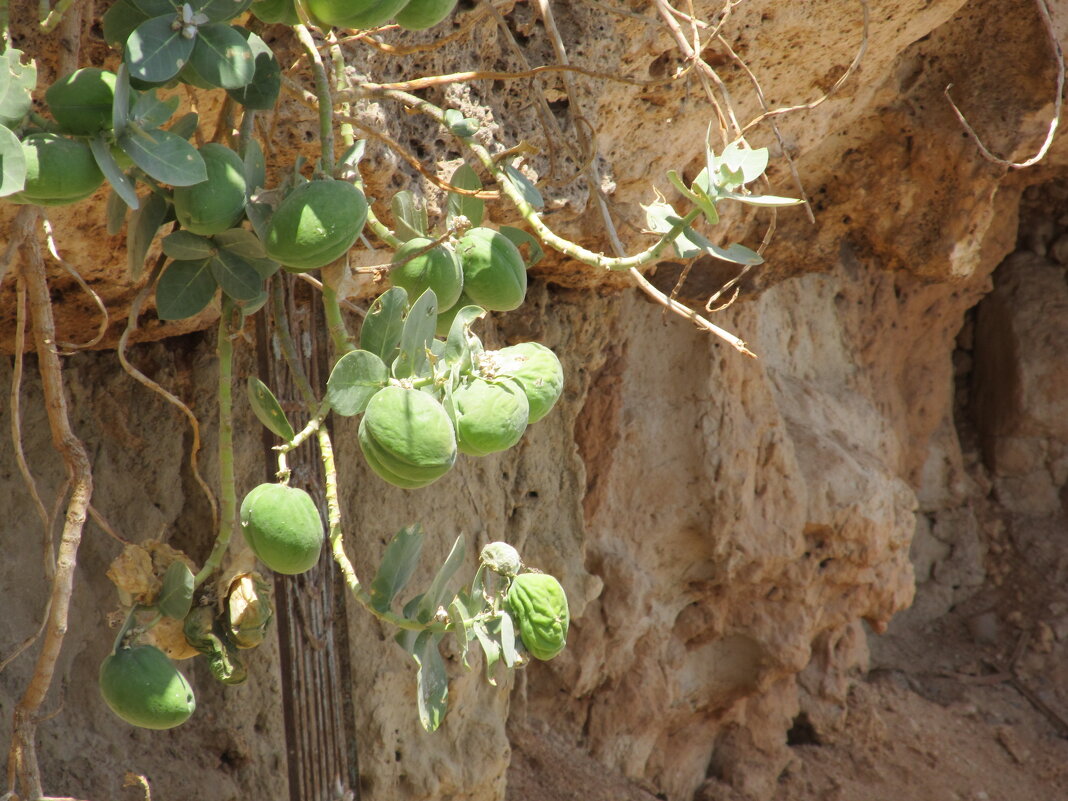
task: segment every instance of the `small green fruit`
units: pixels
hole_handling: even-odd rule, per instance
[[[87,144],[52,133],[33,133],[24,138],[21,143],[26,163],[26,181],[22,191],[11,196],[13,202],[52,206],[70,204],[88,197],[102,184],[104,178]]]
[[[527,342],[501,349],[495,355],[499,374],[509,376],[519,384],[527,398],[530,408],[529,422],[532,424],[543,418],[553,407],[562,393],[564,378],[561,363],[553,351],[537,342]]]
[[[210,236],[235,227],[244,215],[246,187],[243,162],[236,152],[221,144],[207,143],[199,151],[205,164],[208,179],[195,185],[173,187],[173,200],[176,217],[183,227],[193,233],[203,236]]]
[[[344,255],[354,244],[366,221],[368,206],[363,193],[350,182],[333,180],[316,180],[299,186],[286,196],[271,218],[264,243],[268,256],[293,272],[305,272],[327,265]]]
[[[462,290],[456,302],[449,309],[443,310],[440,309],[437,317],[435,330],[436,336],[444,338],[449,335],[453,321],[460,310],[467,306],[476,305]]]
[[[437,297],[439,312],[452,308],[459,298],[463,287],[463,270],[459,259],[451,248],[440,244],[419,255],[407,258],[412,254],[424,249],[433,241],[419,236],[404,243],[395,253],[392,262],[396,266],[390,272],[390,282],[407,290],[409,302],[413,302],[428,289],[432,289]]]
[[[306,7],[313,20],[321,27],[332,27],[363,30],[380,26],[388,21],[407,4],[408,0],[305,0]]]
[[[524,300],[527,287],[526,267],[519,249],[506,237],[493,229],[478,227],[470,230],[460,239],[457,251],[463,264],[464,292],[476,304],[491,311],[509,311],[518,308]]]
[[[115,73],[96,68],[83,68],[60,78],[47,89],[45,98],[54,118],[63,132],[79,135],[93,135],[99,131],[112,129],[112,110],[116,80]]]
[[[458,449],[463,453],[474,456],[483,456],[510,448],[518,442],[527,427],[529,415],[529,405],[526,397],[519,385],[510,380],[488,381],[476,378],[457,388],[453,394]]]
[[[456,441],[451,421],[441,404],[430,395],[420,391],[396,386],[388,386],[377,392],[370,400],[359,427],[359,444],[371,469],[389,483],[402,488],[411,489],[427,486],[448,472],[456,460]]]
[[[513,579],[506,598],[506,607],[517,623],[523,645],[538,660],[550,660],[564,648],[569,625],[569,610],[565,592],[558,580],[552,576],[540,573],[522,573]]]
[[[300,20],[296,12],[293,0],[255,0],[250,8],[251,13],[264,23],[278,23],[286,25],[292,25],[299,24]]]
[[[142,645],[131,648],[121,648],[107,657],[101,665],[99,676],[99,685],[104,700],[114,713],[127,722],[140,727],[158,730],[169,729],[184,723],[195,711],[195,696],[187,680],[162,651],[151,645]]]
[[[300,489],[279,484],[264,483],[251,490],[241,504],[240,515],[242,530],[250,546],[257,556],[268,568],[282,574],[293,575],[305,572],[317,564],[324,539],[324,530],[320,514],[311,496]]]
[[[395,22],[405,29],[412,30],[423,30],[438,24],[451,14],[457,3],[457,0],[410,0],[406,6],[395,15]]]

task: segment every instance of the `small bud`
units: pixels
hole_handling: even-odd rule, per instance
[[[503,576],[510,577],[517,575],[522,564],[518,551],[512,546],[504,542],[491,542],[482,549],[479,560],[491,570]]]

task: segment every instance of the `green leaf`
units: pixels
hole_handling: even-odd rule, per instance
[[[393,359],[393,353],[400,341],[404,325],[404,315],[407,304],[407,293],[402,287],[392,287],[377,298],[369,308],[361,328],[360,339],[360,348],[375,354],[385,362],[390,363]]]
[[[161,196],[153,192],[132,214],[127,234],[128,273],[133,280],[140,278],[149,249],[159,229],[164,223],[168,210],[168,202]]]
[[[419,667],[417,675],[417,704],[420,722],[424,729],[429,732],[435,731],[440,725],[447,711],[448,682],[443,659],[440,654],[439,645],[442,638],[441,634],[428,631],[424,631],[419,634],[412,654]]]
[[[257,236],[262,241],[265,237],[273,210],[270,205],[260,202],[256,202],[249,200],[245,206],[245,213]]]
[[[280,267],[279,263],[266,258],[261,259],[253,258],[246,258],[246,260],[257,272],[262,280],[265,281],[277,272]]]
[[[706,191],[699,186],[694,185],[694,202],[702,212],[709,224],[714,225],[719,222],[719,216],[713,200]]]
[[[444,121],[445,125],[452,134],[461,138],[468,138],[474,135],[480,127],[480,122],[475,118],[465,118],[462,113],[455,109],[447,109],[444,113]]]
[[[168,130],[173,134],[186,140],[190,139],[197,130],[199,123],[199,115],[195,112],[188,112],[179,118],[172,124]]]
[[[217,288],[217,284],[210,268],[210,259],[201,260],[179,260],[171,262],[161,276],[156,288],[157,315],[162,320],[177,320],[192,316],[200,312],[211,302]]]
[[[745,204],[766,207],[785,207],[798,205],[804,203],[802,199],[767,195],[746,195],[738,193],[731,193],[724,195],[724,199],[734,200]]]
[[[106,230],[109,235],[114,236],[120,233],[125,222],[127,208],[126,204],[112,187],[108,193],[106,204]]]
[[[434,338],[438,306],[436,296],[432,289],[427,289],[413,304],[405,320],[400,341],[400,351],[392,366],[393,375],[397,378],[405,378],[420,375],[427,362],[427,349]]]
[[[246,39],[254,60],[254,74],[248,83],[240,88],[228,89],[227,93],[235,101],[250,109],[265,110],[273,109],[280,93],[281,85],[281,68],[271,49],[259,36],[244,28],[235,29]]]
[[[194,12],[202,13],[213,23],[223,22],[238,16],[251,6],[253,0],[194,0],[190,4]]]
[[[740,244],[731,244],[726,249],[708,242],[706,248],[707,253],[721,260],[742,265],[753,266],[761,264],[765,261],[758,253]]]
[[[354,350],[343,355],[334,366],[328,379],[326,396],[333,411],[343,416],[351,416],[362,413],[373,395],[389,383],[389,372],[385,364],[376,354],[361,350]]]
[[[381,613],[389,610],[395,597],[406,585],[417,566],[423,543],[424,534],[420,526],[416,524],[402,529],[395,535],[387,547],[380,566],[371,584],[370,593],[372,606]]]
[[[504,169],[517,190],[522,194],[524,200],[535,209],[542,209],[544,206],[544,201],[537,187],[518,169],[510,165],[505,165]]]
[[[226,230],[214,235],[211,240],[220,248],[248,260],[257,259],[266,259],[267,255],[262,243],[254,233],[246,229],[238,227]]]
[[[763,174],[767,167],[769,159],[769,152],[767,148],[750,149],[740,140],[726,146],[720,156],[720,161],[735,175],[741,172],[741,184],[747,184],[757,179]]]
[[[184,36],[181,29],[175,30],[172,26],[176,18],[172,13],[151,18],[140,24],[129,36],[126,43],[125,57],[132,77],[153,83],[164,82],[177,75],[189,60],[194,48],[195,40]]]
[[[179,104],[179,96],[173,96],[161,101],[152,90],[147,92],[141,93],[130,112],[130,117],[140,126],[150,128],[162,126],[169,120],[177,109]],[[117,128],[116,134],[120,133]]]
[[[121,135],[125,130],[131,115],[130,101],[131,91],[128,68],[125,62],[121,62],[116,75],[115,89],[113,94],[112,111],[112,133],[116,136]],[[154,97],[154,93],[146,93],[150,97]]]
[[[517,655],[516,651],[514,623],[511,616],[508,612],[502,612],[498,619],[499,625],[499,634],[503,661],[508,668],[514,667]]]
[[[22,190],[25,186],[26,170],[25,155],[21,144],[17,137],[6,127],[0,125],[0,197],[8,196]]]
[[[485,202],[477,197],[449,192],[447,203],[447,219],[449,223],[458,216],[466,216],[474,227],[480,226],[484,218]],[[472,190],[482,189],[482,183],[478,175],[470,166],[463,164],[453,173],[448,182],[458,188]]]
[[[485,316],[486,310],[478,306],[472,305],[460,308],[453,320],[446,342],[446,346],[443,355],[444,360],[449,363],[460,363],[462,367],[470,364],[470,356],[473,344],[481,341],[469,330],[474,321]]]
[[[470,667],[467,658],[469,642],[472,636],[471,627],[471,622],[466,605],[460,597],[455,597],[449,606],[449,613],[451,624],[451,629],[456,637],[461,650],[460,657],[465,667]]]
[[[0,54],[0,73],[3,77],[3,84],[0,88],[0,125],[7,127],[14,127],[20,124],[32,107],[32,91],[36,85],[37,73],[35,61],[31,59],[26,65],[21,62],[22,50],[11,48]]]
[[[148,18],[152,18],[169,14],[176,16],[181,3],[170,0],[130,0],[132,6],[137,10]]]
[[[250,136],[245,145],[243,156],[243,171],[246,184],[246,192],[247,196],[264,187],[266,183],[266,170],[264,153],[256,138]]]
[[[192,68],[206,81],[213,86],[228,89],[237,89],[246,85],[252,80],[256,65],[252,50],[242,35],[233,27],[220,23],[200,25],[194,47],[189,58]]]
[[[497,683],[494,677],[494,670],[501,657],[501,649],[499,644],[489,633],[483,620],[476,620],[472,627],[474,634],[483,650],[485,661],[486,681],[495,687]]]
[[[513,243],[516,247],[521,249],[523,245],[529,246],[529,256],[526,260],[526,265],[528,269],[538,263],[545,256],[544,251],[539,240],[528,232],[512,226],[501,226],[498,231]]]
[[[337,174],[340,179],[351,181],[362,189],[362,180],[357,166],[364,156],[366,151],[366,140],[356,140],[349,148],[347,148],[339,160]]]
[[[213,243],[205,237],[183,230],[178,230],[165,237],[162,241],[162,249],[165,255],[174,260],[200,260],[210,258],[216,250]]]
[[[102,31],[105,42],[116,47],[123,47],[131,33],[142,23],[154,16],[159,16],[162,12],[151,14],[147,14],[133,3],[126,0],[116,0],[104,14],[102,18]]]
[[[254,376],[249,376],[247,383],[247,392],[251,408],[256,417],[267,429],[287,442],[291,441],[295,435],[294,430],[273,392],[260,380]]]
[[[101,132],[88,141],[91,151],[98,166],[113,189],[126,204],[130,208],[136,210],[140,204],[134,183],[120,168],[111,151],[111,147],[105,137],[105,132]]]
[[[156,180],[174,186],[190,186],[207,180],[207,174],[203,159],[194,147],[180,136],[162,129],[143,129],[131,123],[126,131],[118,140],[118,144],[143,171]]]
[[[456,539],[445,561],[439,569],[429,588],[423,595],[416,613],[416,618],[423,622],[429,622],[452,595],[448,590],[449,582],[463,564],[465,553],[465,538],[461,533]]]
[[[397,237],[404,241],[417,237],[425,237],[427,233],[427,219],[425,209],[421,208],[413,193],[408,190],[403,190],[396,193],[391,202],[391,208],[395,222]]]
[[[194,587],[194,576],[188,567],[182,561],[174,561],[169,566],[163,577],[161,590],[157,598],[156,607],[161,614],[167,617],[182,620],[189,613],[192,603]]]
[[[248,301],[257,298],[263,290],[263,280],[257,270],[242,257],[228,250],[219,250],[210,261],[211,272],[219,286],[228,297],[240,301]]]

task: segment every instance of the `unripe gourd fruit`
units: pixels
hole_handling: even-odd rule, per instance
[[[264,23],[278,23],[288,25],[300,24],[300,19],[296,12],[293,0],[255,0],[250,8],[251,13]]]
[[[99,685],[104,700],[114,713],[127,722],[139,727],[160,730],[172,728],[185,722],[195,710],[195,696],[187,680],[162,651],[152,645],[140,645],[132,648],[121,647],[105,659],[100,668]]]
[[[373,471],[386,481],[401,488],[412,489],[427,486],[448,472],[456,460],[456,442],[451,420],[440,403],[430,395],[417,390],[388,385],[376,393],[369,402],[359,426],[359,441],[362,452]]]
[[[407,4],[408,0],[305,0],[305,5],[312,18],[322,27],[333,27],[353,29],[365,29],[377,27],[389,21]]]
[[[463,287],[463,274],[461,262],[452,249],[444,245],[438,245],[417,256],[407,258],[432,244],[432,239],[417,237],[404,243],[395,253],[391,263],[397,266],[390,270],[390,280],[396,286],[404,288],[408,294],[409,302],[413,302],[428,289],[432,289],[437,299],[439,312],[452,308],[459,298]]]
[[[452,395],[454,407],[458,449],[463,453],[474,456],[483,456],[510,448],[518,442],[527,427],[529,414],[529,404],[520,386],[511,380],[487,381],[478,377],[456,388]]]
[[[320,514],[311,496],[300,489],[279,484],[266,483],[258,486],[248,493],[241,504],[240,517],[243,533],[254,553],[268,568],[282,574],[293,575],[307,571],[318,562],[324,538],[324,530]]]
[[[293,272],[304,272],[324,266],[343,256],[354,244],[366,220],[368,207],[363,193],[350,182],[336,180],[316,180],[300,185],[287,195],[275,211],[269,223],[264,244],[268,256]]]
[[[10,197],[14,202],[51,206],[70,204],[88,197],[102,184],[104,178],[87,144],[52,133],[34,133],[25,137],[21,142],[26,164],[26,177],[24,189]]]
[[[538,660],[550,660],[564,648],[569,625],[569,612],[566,595],[560,582],[551,575],[539,573],[522,573],[514,578],[507,594],[505,606],[516,622],[524,646]]]
[[[83,68],[60,78],[47,89],[45,98],[51,112],[63,132],[79,135],[89,135],[112,128],[112,110],[116,80],[115,73],[97,68]]]
[[[528,342],[504,348],[497,352],[497,356],[500,372],[512,378],[522,389],[527,398],[530,408],[529,423],[533,424],[544,417],[554,407],[562,392],[564,378],[562,367],[558,358],[550,349],[537,342]]]
[[[526,267],[522,256],[517,247],[506,237],[493,229],[477,227],[471,229],[460,239],[457,250],[462,262],[464,278],[464,293],[476,304],[491,311],[510,311],[519,307],[525,298],[527,283]]]
[[[405,29],[412,30],[424,30],[440,23],[451,13],[457,4],[457,0],[410,0],[407,4],[395,17],[395,22]]]
[[[208,179],[195,185],[173,187],[173,200],[176,217],[183,227],[194,234],[210,236],[234,227],[244,214],[246,186],[243,162],[236,152],[221,144],[209,143],[201,147],[199,151],[205,164]]]

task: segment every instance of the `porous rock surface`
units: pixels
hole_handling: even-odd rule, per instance
[[[744,338],[759,359],[749,359],[651,303],[624,281],[553,255],[538,269],[525,307],[487,323],[486,340],[502,344],[536,338],[559,353],[568,380],[560,405],[510,452],[462,463],[434,486],[414,494],[383,486],[362,463],[352,420],[335,422],[349,552],[361,576],[372,573],[391,532],[418,519],[432,536],[424,559],[439,562],[460,530],[476,546],[506,538],[534,565],[561,578],[574,617],[567,649],[550,663],[532,665],[509,687],[492,687],[448,651],[451,711],[441,733],[423,734],[414,715],[414,668],[388,632],[356,609],[350,618],[363,799],[497,799],[628,798],[770,800],[799,756],[787,743],[799,720],[825,739],[846,726],[854,685],[870,666],[897,665],[891,644],[905,642],[979,592],[991,576],[991,541],[1047,550],[1045,564],[1064,557],[1051,532],[1062,531],[1068,466],[1065,245],[1056,216],[991,276],[1016,245],[1024,189],[1062,179],[1068,151],[1058,139],[1040,166],[1019,172],[983,159],[942,95],[946,86],[988,148],[1021,161],[1040,147],[1052,110],[1056,71],[1039,10],[1024,0],[896,0],[810,4],[754,0],[733,6],[720,32],[760,82],[769,107],[807,104],[830,88],[865,43],[861,66],[826,103],[777,117],[781,141],[766,123],[751,130],[752,145],[772,147],[772,191],[796,196],[784,146],[804,184],[815,224],[800,210],[781,210],[765,264],[744,279],[739,300],[713,320]],[[191,724],[169,733],[134,732],[112,720],[95,695],[95,669],[111,641],[104,617],[116,604],[103,572],[119,547],[90,525],[81,556],[73,617],[57,683],[64,688],[62,712],[41,726],[42,768],[55,794],[120,799],[124,771],[148,774],[159,798],[180,797],[195,779],[198,798],[284,797],[277,674],[269,644],[245,688],[217,690],[202,666],[192,669],[201,707]],[[570,100],[561,74],[535,84],[462,83],[430,95],[476,115],[508,146],[520,140],[581,142],[576,115],[596,133],[596,167],[622,239],[632,251],[648,244],[640,205],[669,190],[665,172],[697,173],[712,112],[696,78],[642,87],[576,75]],[[113,351],[72,356],[64,364],[77,427],[93,455],[98,509],[128,538],[162,537],[203,558],[207,511],[188,474],[188,432],[179,416],[120,372]],[[647,3],[627,3],[628,17],[578,2],[553,6],[571,61],[593,72],[660,81],[688,64]],[[25,580],[40,564],[39,524],[9,449],[0,449],[0,497],[9,499],[2,539],[26,544],[0,564],[0,586],[9,588],[0,634],[4,653],[34,629],[46,596],[42,582]],[[136,285],[126,276],[122,241],[85,222],[103,209],[96,203],[49,212],[66,256],[110,303],[113,343]],[[212,338],[147,320],[154,343],[136,347],[132,359],[212,420]],[[509,42],[484,19],[478,51],[466,39],[405,59],[360,51],[355,67],[384,81],[476,68],[521,69]],[[435,125],[362,100],[354,111],[449,176],[459,152]],[[609,247],[587,180],[546,190],[548,223],[596,251]],[[48,498],[63,485],[32,376],[24,379],[23,446]],[[762,111],[748,75],[713,42],[703,52],[725,81],[742,124]],[[375,145],[368,155],[368,193],[379,198],[417,184],[414,170]],[[557,60],[531,4],[502,9],[530,64]],[[312,114],[287,97],[277,114],[276,153],[292,152],[315,138]],[[59,327],[75,341],[97,323],[58,270],[54,284]],[[678,297],[699,308],[733,271],[699,261]],[[32,665],[25,655],[0,674],[0,707],[6,720]],[[262,476],[257,433],[239,437],[239,480],[247,490]],[[727,238],[757,246],[768,220],[727,214]],[[3,347],[10,353],[14,303],[10,277],[0,289]],[[651,277],[668,292],[680,270],[668,260]],[[557,149],[557,169],[575,171],[584,159]],[[545,155],[530,159],[531,177],[552,178]],[[550,782],[540,773],[567,774],[571,753],[577,783]],[[541,119],[531,94],[544,96],[552,114]],[[273,41],[292,55],[293,43],[281,32]],[[1068,22],[1062,13],[1053,28],[1064,41]],[[510,219],[502,204],[490,208],[499,223]],[[721,4],[696,3],[709,20]],[[237,378],[254,371],[246,352]]]

